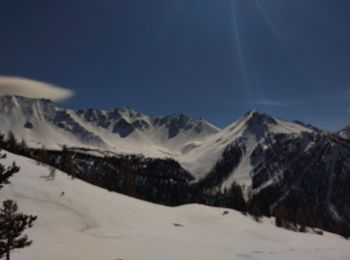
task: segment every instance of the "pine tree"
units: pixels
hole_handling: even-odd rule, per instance
[[[62,148],[62,163],[63,171],[65,171],[73,180],[76,176],[77,178],[77,173],[76,168],[73,161],[73,158],[69,150],[65,144]]]
[[[274,214],[275,218],[275,222],[276,226],[281,227],[284,225],[286,220],[288,220],[288,211],[284,204],[285,203],[282,203],[275,209]]]
[[[301,225],[300,226],[299,231],[301,232],[305,232],[306,230],[306,226],[310,226],[310,222],[306,212],[303,208],[299,206],[297,210],[296,217],[296,222]]]
[[[22,138],[22,139],[19,145],[18,144],[19,148],[18,146],[19,152],[21,154],[25,154],[26,150],[27,152],[28,147],[26,142],[24,138]]]
[[[4,134],[0,133],[0,148],[4,148],[5,146],[5,138]]]
[[[122,162],[121,170],[121,174],[122,174],[125,180],[125,194],[129,196],[134,197],[135,195],[135,176],[133,172],[131,160],[126,159],[126,160]]]
[[[350,229],[347,223],[343,221],[340,221],[336,223],[336,233],[342,236],[347,239],[350,237]]]
[[[4,165],[0,164],[0,189],[2,188],[4,184],[8,184],[9,182],[9,180],[8,180],[11,176],[19,171],[19,168],[15,165],[17,164],[13,163],[12,166],[6,167]],[[0,154],[0,159],[2,159],[6,158],[6,154]]]
[[[11,200],[7,200],[3,202],[3,206],[0,210],[0,259],[5,255],[7,260],[10,260],[10,252],[15,249],[27,247],[31,245],[32,241],[28,240],[27,235],[22,235],[25,229],[33,227],[32,226],[37,217],[30,215],[26,215],[22,213],[17,212],[18,208],[17,204]]]
[[[43,145],[40,150],[38,154],[37,159],[38,161],[45,165],[45,164],[49,164],[50,158],[49,154],[45,146],[46,145]]]
[[[17,140],[13,132],[11,131],[9,131],[7,137],[6,144],[7,142],[6,148],[11,151],[16,152],[18,148],[17,141]]]
[[[31,227],[33,222],[37,218],[29,215],[25,215],[21,213],[17,213],[18,208],[16,203],[12,200],[8,200],[3,202],[3,208],[0,209],[0,259],[6,254],[6,259],[9,260],[10,258],[10,251],[16,248],[22,248],[30,245],[32,241],[28,241],[27,236],[21,236],[23,231],[28,227]],[[15,163],[12,163],[12,166],[6,167],[0,163],[0,190],[4,184],[8,184],[11,176],[19,171],[19,167],[17,167]],[[6,154],[0,154],[0,159],[6,158]]]
[[[253,208],[251,213],[253,217],[256,222],[260,222],[261,219],[263,215],[261,212],[260,208],[259,208],[256,204]]]
[[[231,188],[227,191],[224,193],[228,194],[229,200],[229,207],[242,212],[246,212],[247,210],[247,204],[244,198],[243,192],[241,187],[236,183],[232,183]]]

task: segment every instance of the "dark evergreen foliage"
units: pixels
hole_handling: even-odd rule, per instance
[[[258,206],[254,206],[251,212],[252,215],[255,221],[259,222],[261,218],[264,215],[261,212],[260,208]]]
[[[32,242],[28,239],[27,235],[23,235],[24,230],[32,227],[33,223],[37,217],[30,215],[26,215],[22,213],[17,212],[18,208],[17,204],[11,200],[7,200],[3,202],[3,206],[0,210],[0,259],[5,255],[7,260],[10,260],[10,252],[15,249],[22,248],[30,246]]]
[[[238,165],[241,159],[242,155],[242,149],[237,144],[233,144],[227,148],[224,152],[220,160],[216,164],[214,168],[206,175],[206,177],[199,181],[198,186],[203,189],[207,189],[215,186],[225,181],[229,177],[232,172]]]
[[[0,189],[2,188],[4,184],[8,184],[9,182],[9,178],[13,175],[19,171],[19,166],[18,168],[14,162],[11,166],[7,167],[3,166],[5,165],[0,164]],[[6,158],[6,154],[1,154],[0,152],[0,159],[2,159]]]
[[[36,218],[35,216],[27,215],[17,212],[18,208],[16,202],[11,200],[7,200],[3,202],[3,206],[0,210],[0,259],[5,255],[7,260],[10,260],[10,251],[17,248],[23,248],[29,246],[32,242],[28,240],[27,236],[22,234],[26,228],[31,227]],[[5,165],[0,164],[0,190],[4,184],[8,184],[11,176],[19,171],[19,166],[18,168],[14,162],[12,165],[8,167],[3,166]],[[19,151],[18,146],[12,133],[9,133],[9,143],[11,148]],[[0,159],[3,159],[7,156],[4,154],[0,154]],[[0,139],[0,143],[3,144],[3,137],[1,134]],[[22,141],[22,150],[23,152],[26,148]]]
[[[14,134],[12,131],[9,131],[7,137],[6,143],[6,147],[5,148],[9,150],[10,150],[18,151],[18,144]]]
[[[240,186],[234,182],[229,190],[224,193],[229,197],[229,201],[227,205],[228,207],[242,212],[246,212],[248,210],[248,206],[243,195],[243,192],[241,186]]]
[[[336,229],[336,233],[340,234],[342,236],[347,239],[350,237],[350,228],[348,224],[343,221],[339,221],[337,224]]]

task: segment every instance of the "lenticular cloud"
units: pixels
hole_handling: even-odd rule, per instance
[[[0,95],[16,95],[34,98],[47,98],[57,102],[66,100],[74,95],[73,91],[46,83],[24,78],[18,77],[0,76]]]

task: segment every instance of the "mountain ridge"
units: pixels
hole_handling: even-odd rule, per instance
[[[89,109],[76,111],[57,107],[52,102],[45,100],[38,102],[24,98],[2,97],[0,101],[0,119],[3,123],[0,128],[0,132],[13,131],[17,137],[31,137],[38,148],[43,144],[56,153],[51,153],[51,163],[58,168],[62,167],[63,154],[61,145],[79,148],[89,147],[93,150],[87,150],[80,154],[78,150],[70,151],[75,160],[76,166],[81,168],[80,174],[87,180],[108,189],[123,191],[123,164],[131,165],[137,177],[137,184],[140,194],[161,203],[199,202],[210,205],[229,206],[228,193],[236,184],[241,188],[244,199],[267,215],[272,215],[279,206],[284,205],[292,212],[307,211],[310,217],[308,224],[314,226],[316,222],[323,223],[323,219],[327,220],[327,229],[334,232],[338,223],[342,221],[350,224],[350,193],[347,188],[350,184],[350,142],[336,133],[323,131],[303,123],[287,121],[254,110],[247,113],[225,128],[219,129],[203,120],[193,119],[181,114],[162,117],[146,116],[129,108],[115,109],[110,111]],[[87,154],[94,155],[94,150],[111,151],[109,155],[97,157],[83,155]],[[185,201],[180,199],[179,190],[184,192]],[[47,144],[53,140],[59,144],[53,147]],[[157,201],[161,193],[164,200]]]
[[[64,145],[69,146],[93,148],[105,150],[123,154],[142,154],[147,157],[162,158],[170,157],[178,161],[184,168],[192,173],[197,179],[201,178],[213,168],[226,148],[239,140],[250,143],[244,154],[250,153],[267,134],[276,133],[299,134],[304,131],[308,133],[316,129],[299,123],[279,119],[255,110],[250,111],[225,128],[220,129],[203,119],[192,118],[182,114],[175,114],[164,116],[149,116],[136,111],[129,107],[114,108],[110,110],[84,109],[75,110],[58,107],[51,101],[47,99],[37,99],[15,96],[1,96],[0,101],[0,119],[5,123],[0,127],[0,131],[5,132],[12,131],[18,139],[25,139],[31,147],[43,145],[51,149],[60,149]],[[248,169],[247,161],[244,169]]]
[[[35,99],[16,96],[1,96],[0,101],[0,117],[4,123],[1,127],[0,131],[4,132],[13,131],[18,139],[24,138],[30,145],[43,144],[51,148],[59,149],[62,144],[73,146],[93,147],[125,153],[143,153],[147,156],[156,157],[164,157],[170,154],[170,149],[176,150],[177,154],[181,152],[181,148],[186,145],[187,140],[195,141],[205,139],[208,135],[218,132],[218,128],[204,120],[187,117],[183,115],[173,115],[161,117],[145,115],[126,107],[111,110],[81,109],[76,111],[59,107],[49,100],[45,99]],[[144,148],[139,144],[145,143]],[[128,136],[128,142],[124,141]]]
[[[237,167],[235,176],[242,176],[235,179],[232,171],[230,180],[222,187],[230,186],[233,181],[245,182],[249,177],[251,154],[260,142],[266,139],[269,134],[291,134],[298,135],[304,132],[314,132],[315,128],[298,123],[280,119],[255,110],[249,111],[240,118],[221,130],[203,119],[192,118],[182,114],[174,114],[161,117],[145,115],[126,106],[109,110],[87,109],[72,110],[59,107],[49,100],[45,99],[35,99],[16,96],[2,96],[0,100],[0,117],[5,123],[0,128],[2,132],[13,131],[18,139],[24,139],[31,145],[43,145],[51,149],[60,149],[64,145],[69,146],[95,148],[122,154],[142,154],[147,157],[162,158],[170,157],[179,162],[183,167],[194,175],[197,180],[205,177],[215,166],[219,161],[225,150],[229,149],[233,145],[237,145],[237,149],[241,150],[242,158],[241,163]]]

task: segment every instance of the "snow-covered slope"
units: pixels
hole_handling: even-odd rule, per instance
[[[201,142],[213,134],[217,133],[219,129],[202,119],[195,119],[182,115],[174,115],[162,117],[147,116],[125,107],[108,111],[88,109],[75,111],[58,107],[49,100],[41,99],[34,99],[16,96],[1,96],[0,101],[0,132],[5,133],[12,131],[18,139],[24,138],[30,146],[39,146],[44,145],[49,148],[60,148],[62,145],[103,149],[119,153],[143,154],[148,157],[177,157],[191,150],[197,142]]]
[[[8,154],[7,164],[15,160],[22,169],[0,192],[2,199],[11,198],[19,202],[20,210],[38,215],[38,219],[28,234],[35,241],[31,247],[15,252],[12,259],[17,260],[35,259],[40,260],[81,260],[111,260],[115,259],[154,260],[180,259],[185,260],[199,259],[203,260],[262,259],[276,260],[285,259],[301,259],[310,260],[317,259],[347,260],[350,256],[349,241],[335,235],[326,233],[322,236],[292,232],[274,227],[270,219],[264,219],[262,223],[256,223],[252,219],[232,210],[228,210],[229,214],[223,215],[223,209],[194,205],[171,208],[152,204],[127,197],[101,189],[78,180],[73,180],[57,170],[54,181],[49,181],[42,177],[49,175],[49,170],[26,158]]]
[[[266,142],[266,138],[276,134],[299,135],[306,132],[315,132],[314,128],[295,122],[284,121],[255,111],[251,111],[224,129],[219,129],[202,119],[193,119],[181,114],[162,117],[148,116],[137,112],[127,107],[108,111],[88,109],[75,111],[58,107],[49,100],[36,99],[14,96],[2,96],[0,100],[0,119],[2,123],[0,127],[0,132],[13,131],[18,139],[24,138],[30,146],[40,146],[44,144],[50,148],[59,148],[63,145],[99,149],[124,154],[141,154],[147,157],[172,158],[176,160],[198,180],[208,175],[222,159],[225,153],[233,147],[237,150],[234,156],[237,161],[236,165],[232,165],[231,173],[226,173],[225,181],[221,184],[223,188],[229,188],[234,181],[241,184],[248,190],[252,183],[251,172],[251,155],[258,145]]]
[[[229,187],[233,181],[249,186],[251,183],[251,154],[260,143],[265,142],[266,138],[274,134],[278,134],[299,135],[304,132],[310,132],[314,131],[313,129],[298,123],[281,120],[256,111],[251,111],[235,122],[216,134],[212,136],[197,148],[191,151],[180,161],[183,167],[200,179],[206,176],[220,160],[225,151],[232,146],[236,146],[240,150],[241,156],[238,166],[234,168],[232,173],[225,183],[225,187]]]

